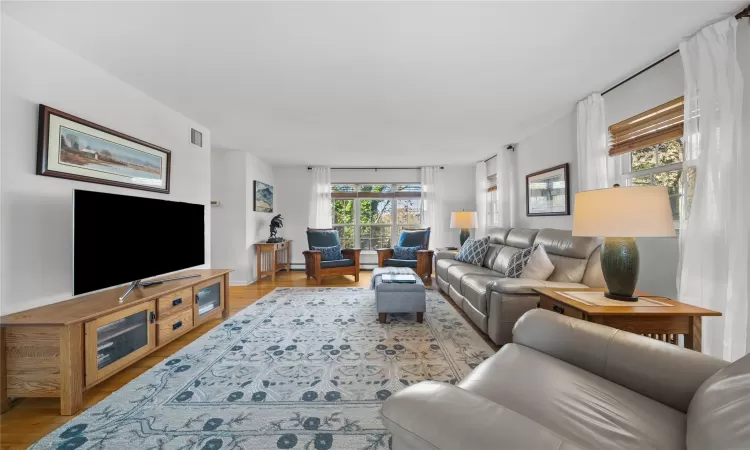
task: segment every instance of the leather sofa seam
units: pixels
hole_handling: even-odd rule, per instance
[[[440,447],[436,446],[429,441],[416,434],[409,430],[401,426],[388,417],[381,411],[381,417],[385,420],[412,436],[429,445],[433,448],[437,450],[444,450]]]

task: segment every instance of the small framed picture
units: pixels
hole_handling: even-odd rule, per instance
[[[567,163],[530,174],[526,176],[526,206],[527,216],[543,216],[570,215],[570,197],[569,174],[569,165]]]
[[[37,157],[37,174],[42,175],[165,193],[170,192],[171,151],[41,104],[39,110],[39,127]]]
[[[273,186],[256,180],[254,182],[254,211],[272,213],[273,211],[273,199],[274,195],[273,190]]]

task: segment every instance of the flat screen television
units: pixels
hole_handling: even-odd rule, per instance
[[[204,215],[204,205],[79,190],[74,190],[74,267],[74,295],[89,292],[204,264],[205,260]]]

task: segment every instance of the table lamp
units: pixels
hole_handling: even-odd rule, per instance
[[[667,188],[661,186],[620,187],[616,185],[612,188],[580,192],[576,194],[573,222],[573,236],[595,237],[605,237],[601,250],[601,267],[608,290],[604,295],[608,298],[625,301],[636,301],[638,297],[634,295],[639,273],[639,253],[635,237],[675,237],[674,225]]]
[[[461,228],[460,237],[460,245],[463,246],[465,242],[469,237],[469,228],[477,228],[477,212],[472,212],[463,211],[459,212],[452,212],[451,215],[450,228]]]

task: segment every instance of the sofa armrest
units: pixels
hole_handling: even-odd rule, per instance
[[[454,259],[454,258],[457,254],[457,253],[453,251],[444,250],[440,250],[434,253],[435,257],[435,260],[438,261],[442,259]]]
[[[394,440],[394,448],[413,450],[417,449],[442,450],[460,449],[465,450],[484,450],[488,449],[507,450],[525,449],[546,450],[571,450],[579,448],[531,420],[483,397],[450,384],[428,381],[407,388],[391,396],[384,404],[381,410],[381,418]]]
[[[525,278],[500,278],[489,283],[487,289],[496,292],[503,294],[517,294],[540,295],[533,290],[535,288],[586,288],[587,286],[577,283],[560,282],[550,281],[544,281]]]
[[[392,248],[384,248],[380,249],[377,249],[378,265],[378,267],[385,267],[385,259],[389,259],[393,257],[394,252]]]
[[[730,363],[725,361],[671,344],[606,326],[571,318],[545,310],[538,309],[527,312],[519,319],[513,329],[513,342],[529,347],[581,368],[680,411],[686,412],[694,394],[705,380]]]
[[[360,259],[361,249],[357,248],[352,248],[354,249],[342,249],[342,255],[343,255],[345,259],[353,259],[355,263],[355,267],[359,268],[360,264]]]

